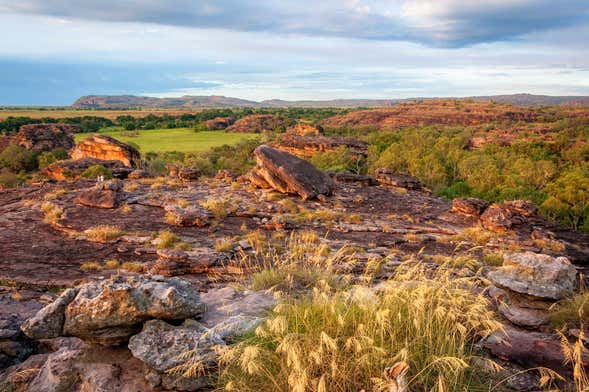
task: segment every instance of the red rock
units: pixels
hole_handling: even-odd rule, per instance
[[[108,209],[117,208],[122,198],[122,183],[118,179],[97,184],[95,187],[83,191],[76,197],[75,202],[79,204],[91,207]]]
[[[375,173],[376,180],[381,183],[386,185],[390,185],[399,188],[403,188],[411,190],[421,190],[425,189],[424,185],[420,181],[415,178],[405,174],[397,173],[385,168],[378,168]]]
[[[455,212],[479,218],[489,205],[489,203],[483,200],[476,198],[455,198],[452,202],[452,211]]]
[[[50,151],[57,148],[62,148],[69,151],[74,145],[74,141],[73,134],[82,131],[78,126],[63,124],[32,124],[21,126],[17,134],[8,138],[7,144],[16,144],[29,150],[38,151]]]
[[[344,146],[356,158],[363,158],[367,156],[368,150],[367,143],[356,139],[349,138],[318,136],[302,136],[295,134],[286,133],[281,136],[279,143],[275,144],[277,148],[303,158],[311,158],[316,152],[325,152],[334,151]]]
[[[490,230],[498,232],[503,232],[509,230],[514,226],[523,224],[527,222],[529,218],[537,214],[537,207],[533,205],[530,201],[522,200],[515,200],[502,203],[493,203],[481,216],[481,221],[484,227]]]
[[[46,176],[57,180],[61,180],[79,178],[82,173],[91,166],[100,165],[112,170],[118,169],[123,167],[123,163],[118,160],[104,160],[93,158],[85,158],[81,159],[77,159],[54,162],[40,172]]]
[[[226,129],[227,132],[236,133],[259,133],[278,130],[276,129],[284,129],[285,125],[284,121],[277,116],[266,114],[261,114],[257,115],[249,115],[238,120]]]
[[[141,158],[140,153],[133,147],[106,135],[95,134],[76,145],[71,152],[71,156],[73,159],[94,158],[105,160],[117,160],[122,162],[125,166],[132,167],[136,166],[139,162]]]
[[[319,136],[323,134],[323,128],[318,125],[313,125],[305,123],[300,122],[295,125],[287,129],[287,133],[303,136]]]

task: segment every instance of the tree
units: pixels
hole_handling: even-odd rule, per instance
[[[549,195],[541,206],[548,216],[575,229],[589,229],[589,176],[586,170],[576,167],[567,171],[554,181],[548,184],[544,190]]]

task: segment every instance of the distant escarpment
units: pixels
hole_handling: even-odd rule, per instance
[[[260,101],[256,101],[220,96],[186,96],[170,98],[163,98],[129,95],[90,95],[79,98],[71,107],[78,109],[118,109],[141,108],[178,109],[232,107],[259,107],[268,108],[291,107],[302,107],[311,108],[315,107],[362,108],[391,107],[404,102],[436,100],[437,98],[375,99],[344,99],[322,100],[308,100],[290,101],[275,99]],[[478,102],[493,102],[523,106],[589,106],[589,96],[555,96],[524,94],[513,94],[511,95],[481,96],[456,98],[448,99],[466,99]]]

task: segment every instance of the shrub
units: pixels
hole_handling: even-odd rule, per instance
[[[24,148],[14,144],[6,147],[0,154],[0,168],[3,167],[10,169],[13,173],[18,173],[22,171],[31,171],[37,169],[37,158],[36,160],[37,153],[27,150]]]
[[[13,173],[10,169],[6,168],[0,168],[0,189],[3,187],[14,187],[23,183],[24,181],[24,176]]]
[[[58,148],[48,152],[44,152],[39,155],[37,159],[39,168],[42,169],[57,161],[63,160],[68,158],[68,154],[66,150],[62,148]]]
[[[99,176],[104,176],[105,179],[111,179],[112,177],[112,170],[109,169],[101,165],[94,165],[89,167],[85,170],[85,171],[81,173],[81,177],[91,179],[95,179]]]

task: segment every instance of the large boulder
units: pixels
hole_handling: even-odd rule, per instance
[[[71,150],[70,154],[73,159],[94,158],[105,160],[117,160],[123,163],[125,166],[132,167],[136,166],[140,160],[140,153],[133,147],[106,135],[95,134],[79,143]]]
[[[78,126],[63,124],[31,124],[21,126],[18,132],[9,138],[8,143],[18,145],[29,150],[38,151],[50,151],[57,148],[62,148],[69,151],[74,145],[74,134],[82,131]]]
[[[124,168],[122,161],[116,160],[105,160],[94,158],[84,158],[80,159],[76,159],[60,161],[52,163],[40,173],[56,180],[62,180],[79,178],[82,173],[90,167],[98,165],[102,166],[113,171]]]
[[[503,267],[489,273],[489,278],[495,285],[515,292],[545,299],[558,300],[573,294],[576,283],[577,272],[575,268],[566,257],[553,257],[548,255],[527,252],[521,253],[504,254]]]
[[[129,337],[140,330],[144,322],[151,319],[182,320],[200,315],[205,307],[200,300],[199,294],[188,282],[175,278],[168,279],[161,277],[133,277],[125,278],[116,276],[107,280],[88,283],[78,287],[75,297],[67,304],[70,294],[57,300],[58,304],[52,304],[39,311],[35,317],[25,323],[24,332],[35,338],[41,337],[70,336],[78,337],[89,342],[110,346],[119,345],[128,341]],[[43,326],[48,326],[48,333],[41,332]],[[63,321],[63,328],[59,328]]]
[[[35,316],[26,320],[21,326],[22,331],[29,337],[33,339],[47,339],[59,337],[62,333],[65,320],[65,309],[78,293],[78,289],[72,288],[64,291],[55,301],[41,309]]]
[[[329,176],[315,168],[312,164],[293,155],[265,145],[261,145],[255,149],[254,154],[257,164],[255,168],[250,172],[249,179],[253,184],[263,188],[272,188],[282,193],[295,194],[299,195],[304,199],[316,198],[319,195],[330,195],[334,189],[334,184]]]
[[[179,326],[174,326],[160,320],[151,320],[145,323],[141,332],[131,337],[128,346],[133,356],[144,362],[152,371],[148,378],[154,388],[159,387],[166,389],[185,391],[192,391],[214,385],[214,378],[206,375],[198,377],[184,377],[181,371],[171,373],[171,370],[186,363],[187,360],[200,364],[207,368],[215,366],[217,359],[215,348],[225,346],[224,341],[199,323],[189,319]]]
[[[118,180],[112,180],[104,182],[99,182],[93,187],[89,189],[81,191],[74,201],[78,204],[90,207],[108,209],[117,208],[122,200],[123,198],[122,181]]]

